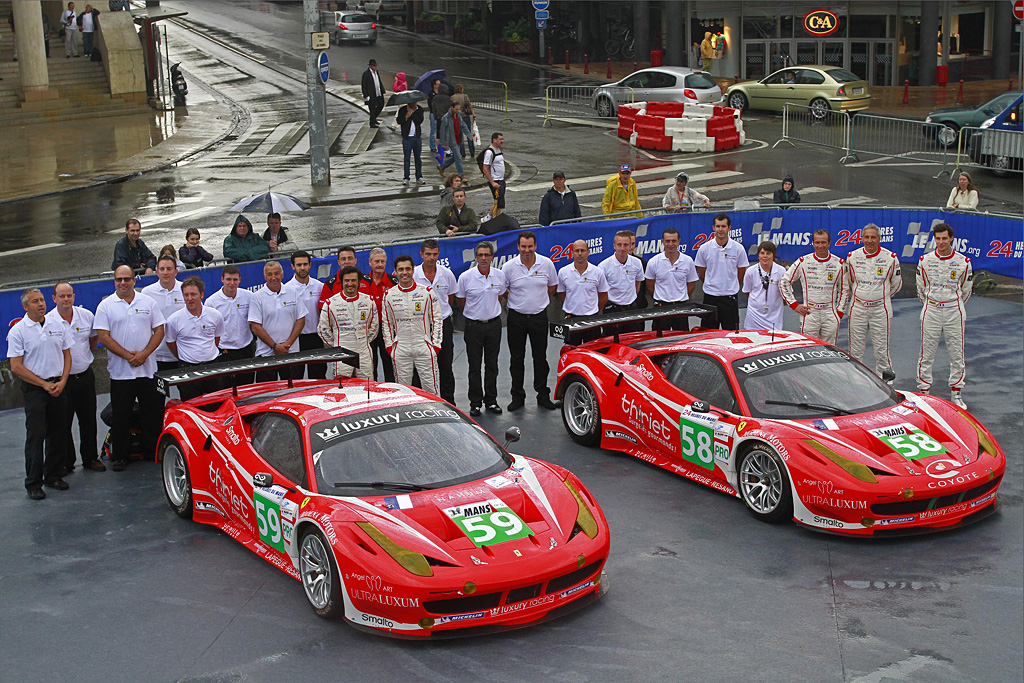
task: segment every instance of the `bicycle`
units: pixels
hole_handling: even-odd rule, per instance
[[[610,37],[605,44],[605,49],[609,58],[613,57],[621,51],[623,59],[630,60],[635,56],[635,41],[632,27],[625,24],[618,23],[611,25],[609,32]]]

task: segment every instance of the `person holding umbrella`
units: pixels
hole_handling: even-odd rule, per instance
[[[416,182],[424,185],[421,156],[422,148],[422,139],[423,109],[419,107],[415,99],[406,104],[397,110],[396,121],[401,130],[404,164],[403,184],[408,185],[410,181],[410,157],[415,154],[415,164]],[[410,95],[414,94],[423,96],[416,91],[409,91],[401,95]]]

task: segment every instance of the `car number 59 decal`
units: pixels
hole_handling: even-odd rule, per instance
[[[905,458],[911,460],[929,457],[949,452],[942,444],[926,433],[910,424],[905,423],[869,430],[873,435]]]
[[[279,551],[284,552],[283,538],[279,504],[270,500],[263,499],[258,495],[254,495],[254,507],[256,515],[260,540]]]
[[[477,547],[492,545],[533,535],[528,525],[500,500],[492,499],[487,501],[448,508],[443,510]]]

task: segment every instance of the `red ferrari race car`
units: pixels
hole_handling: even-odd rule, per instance
[[[601,573],[609,551],[609,530],[599,505],[575,476],[560,467],[509,452],[463,413],[429,393],[397,384],[344,379],[275,381],[221,390],[184,402],[169,401],[158,446],[167,500],[178,515],[218,527],[264,559],[301,582],[309,602],[320,617],[343,617],[352,625],[395,637],[420,638],[478,634],[528,625],[568,613],[602,596],[608,584]],[[340,348],[157,373],[158,384],[165,395],[173,385],[317,361],[359,362],[356,355]],[[519,439],[518,427],[505,433],[509,442]]]
[[[629,332],[574,345],[601,327],[605,335],[644,319],[713,315],[713,309],[696,304],[682,304],[650,312],[621,312],[551,323],[551,335],[565,340],[558,366],[557,397],[561,398],[564,427],[577,443],[622,451],[743,500],[754,517],[767,522],[793,521],[816,530],[859,536],[899,535],[951,528],[979,520],[995,511],[997,491],[1005,470],[1005,455],[993,436],[973,415],[938,397],[895,390],[844,351],[814,338],[791,332],[697,330],[686,333]]]

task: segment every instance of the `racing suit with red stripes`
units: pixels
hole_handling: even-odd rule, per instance
[[[900,263],[893,252],[881,247],[874,254],[868,255],[863,247],[850,253],[844,265],[844,285],[842,310],[848,310],[847,316],[849,327],[849,351],[856,359],[861,359],[865,351],[869,333],[874,347],[875,371],[880,376],[892,367],[889,355],[889,335],[892,317],[891,297],[902,288]]]
[[[438,382],[437,354],[441,347],[443,336],[443,321],[440,301],[432,289],[414,282],[409,289],[403,289],[400,285],[390,288],[385,294],[383,300],[383,326],[384,342],[395,365],[395,380],[399,383],[408,385],[412,383],[414,371],[418,374],[422,389],[437,394]]]
[[[343,293],[332,296],[321,309],[318,328],[318,333],[327,347],[344,347],[359,354],[359,368],[354,368],[342,363],[335,363],[335,376],[353,376],[365,379],[371,379],[373,374],[373,357],[370,344],[378,332],[378,321],[377,308],[373,300],[369,295],[359,292],[353,299],[346,298]]]
[[[920,258],[916,281],[918,298],[922,301],[921,326],[922,341],[918,367],[918,388],[926,393],[932,385],[932,366],[940,338],[944,335],[950,362],[949,386],[955,391],[961,390],[965,383],[964,342],[964,330],[966,318],[966,302],[971,295],[973,283],[973,273],[970,258],[953,251],[947,256],[941,256],[933,250]]]
[[[779,285],[784,302],[796,311],[798,304],[794,294],[793,283],[802,280],[804,293],[804,304],[810,309],[806,315],[802,316],[801,332],[816,337],[832,344],[836,344],[840,320],[844,313],[838,308],[842,301],[843,287],[843,259],[832,254],[823,260],[812,253],[799,258],[788,268]]]

